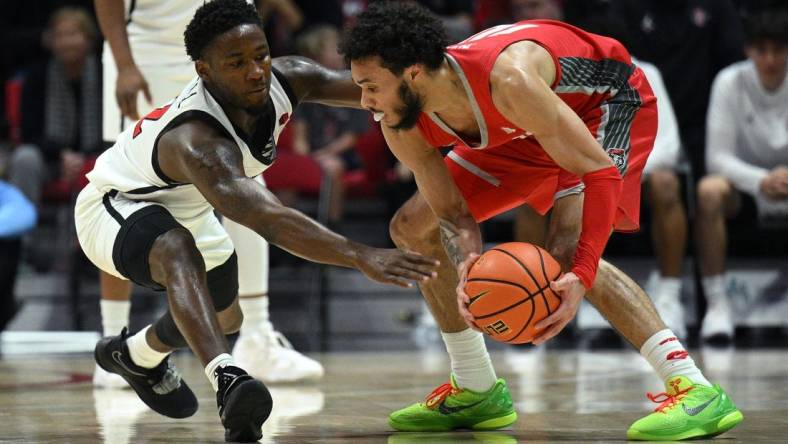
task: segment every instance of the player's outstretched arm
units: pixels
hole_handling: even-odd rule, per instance
[[[159,159],[162,171],[175,181],[194,184],[212,205],[223,215],[252,229],[271,243],[281,247],[296,255],[312,261],[358,269],[375,281],[403,286],[411,286],[409,280],[423,281],[435,276],[436,261],[417,254],[393,249],[379,249],[352,241],[329,230],[297,210],[285,206],[268,190],[244,174],[242,156],[238,147],[205,122],[190,122],[167,133],[160,141]]]
[[[328,105],[360,108],[361,90],[352,80],[349,69],[338,71],[327,68],[308,58],[297,56],[276,57],[273,61],[273,66],[284,75],[297,97],[299,101],[320,103]]]
[[[135,120],[140,118],[137,108],[137,97],[139,92],[143,93],[147,101],[151,104],[151,96],[147,82],[137,67],[132,54],[126,30],[124,0],[93,0],[100,28],[111,49],[117,70],[117,78],[115,90],[117,103],[123,115]]]

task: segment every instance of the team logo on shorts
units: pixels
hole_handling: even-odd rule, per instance
[[[608,157],[609,156],[616,167],[619,171],[623,171],[626,165],[627,155],[626,150],[619,148],[611,148],[607,150]]]

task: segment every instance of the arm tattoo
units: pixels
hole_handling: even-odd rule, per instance
[[[460,244],[461,238],[458,228],[453,224],[444,220],[439,220],[440,233],[441,241],[445,248],[449,258],[454,264],[455,266],[459,266],[461,262],[466,258],[463,255],[462,248]]]

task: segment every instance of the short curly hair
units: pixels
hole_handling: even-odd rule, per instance
[[[774,7],[752,13],[745,18],[744,23],[744,28],[745,42],[749,45],[761,43],[765,41],[771,41],[779,45],[784,46],[788,45],[788,8],[784,7],[780,8]]]
[[[432,71],[439,68],[444,58],[444,53],[448,43],[446,31],[440,19],[419,4],[394,1],[379,1],[371,4],[367,10],[358,15],[354,24],[346,29],[338,50],[349,61],[375,56],[380,56],[383,66],[399,76],[406,67],[416,64],[422,64]]]
[[[184,42],[188,56],[194,61],[202,58],[205,48],[218,36],[238,26],[245,24],[254,24],[263,29],[262,23],[255,7],[244,0],[211,0],[198,8],[184,33]]]

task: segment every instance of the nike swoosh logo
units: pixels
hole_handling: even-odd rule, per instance
[[[483,401],[479,401],[472,404],[458,406],[452,407],[446,406],[445,403],[441,403],[438,407],[438,411],[444,415],[448,415],[456,413],[475,406],[481,403]]]
[[[694,407],[690,408],[683,404],[683,408],[686,414],[690,416],[695,416],[705,409],[709,405],[720,395],[715,395],[714,397],[704,403]]]
[[[112,357],[115,362],[119,365],[127,372],[133,375],[141,377],[145,377],[147,375],[137,372],[136,372],[128,368],[121,358],[122,355],[120,351],[116,350],[112,352]]]
[[[469,305],[490,292],[490,290],[485,290],[481,292],[474,296],[469,299]]]

